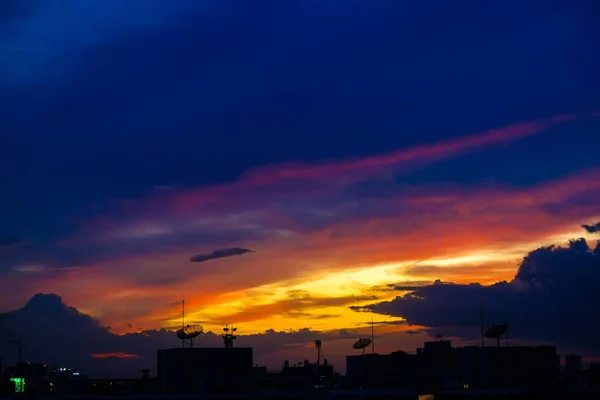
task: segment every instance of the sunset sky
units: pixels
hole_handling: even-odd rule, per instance
[[[0,313],[21,307],[36,293],[57,293],[67,303],[119,334],[179,326],[181,298],[186,298],[186,322],[202,324],[207,331],[220,331],[224,324],[235,323],[242,335],[305,329],[324,332],[346,329],[358,337],[373,317],[380,333],[396,334],[379,351],[415,346],[408,332],[428,326],[376,307],[439,280],[461,284],[512,281],[524,256],[537,248],[585,237],[592,250],[598,237],[580,226],[600,222],[600,54],[597,50],[600,31],[592,19],[594,2],[465,1],[459,9],[450,1],[302,1],[180,0],[30,1],[4,0],[0,12]],[[253,253],[191,264],[191,256],[231,247],[253,249]]]

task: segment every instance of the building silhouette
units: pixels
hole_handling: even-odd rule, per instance
[[[527,399],[600,400],[600,369],[597,364],[583,370],[580,356],[567,354],[563,370],[555,346],[476,346],[454,347],[449,340],[428,341],[413,353],[398,351],[387,354],[370,353],[346,357],[346,376],[336,374],[333,366],[321,358],[320,350],[315,363],[308,360],[291,365],[287,360],[279,372],[254,365],[252,347],[234,347],[230,341],[223,347],[188,347],[157,350],[157,377],[151,377],[148,369],[142,370],[139,379],[95,379],[76,369],[50,368],[46,365],[27,362],[3,368],[1,389],[4,394],[35,394],[39,396],[49,395],[58,398],[65,396],[116,396],[135,394],[146,394],[167,399],[183,396],[211,399],[397,399],[427,400],[462,399]]]

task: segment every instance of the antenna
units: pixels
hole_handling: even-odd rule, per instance
[[[321,366],[320,365],[321,359],[322,358],[321,347],[322,343],[321,340],[315,340],[315,346],[317,350],[317,357],[318,355],[317,362],[317,367]]]
[[[492,339],[496,339],[497,343],[497,346],[500,346],[500,337],[504,334],[505,334],[508,329],[508,325],[504,324],[497,325],[495,324],[485,332],[485,337]]]
[[[375,353],[374,348],[374,321],[372,316],[371,326],[372,330],[371,328],[372,333],[371,338],[371,344],[372,354],[374,354]]]
[[[176,332],[176,336],[181,340],[182,344],[182,349],[185,348],[186,341],[188,343],[190,348],[193,348],[194,339],[202,333],[203,333],[203,327],[200,325],[185,325],[185,301],[186,300],[182,299],[181,306],[182,306],[181,315],[181,322],[182,324],[181,329]]]
[[[481,329],[481,344],[483,348],[485,346],[484,335],[484,303],[485,302],[481,301],[480,305],[480,309]]]
[[[224,333],[222,337],[224,341],[225,348],[233,348],[233,342],[236,338],[235,333],[233,333],[237,331],[237,328],[234,328],[232,323],[231,328],[227,325],[223,328]]]

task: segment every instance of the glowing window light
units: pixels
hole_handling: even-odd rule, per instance
[[[24,393],[25,386],[25,382],[24,378],[10,378],[10,382],[14,382],[15,388],[15,393]]]

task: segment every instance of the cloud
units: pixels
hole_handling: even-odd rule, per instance
[[[131,354],[125,353],[118,352],[114,353],[92,353],[90,357],[98,359],[113,358],[121,359],[126,358],[138,358],[139,356],[135,354]]]
[[[249,208],[242,213],[235,203],[213,207],[192,208],[179,217],[180,210],[167,206],[188,194],[179,193],[164,199],[143,199],[112,213],[110,223],[105,223],[107,216],[88,223],[82,220],[80,233],[60,241],[46,251],[26,252],[19,248],[4,253],[0,268],[9,267],[8,278],[0,280],[0,290],[17,292],[3,307],[16,306],[29,293],[47,290],[58,292],[119,332],[129,331],[123,320],[145,329],[162,326],[177,312],[176,307],[166,306],[185,294],[198,313],[216,313],[233,318],[252,318],[256,330],[271,327],[285,309],[283,305],[246,310],[243,299],[253,298],[253,304],[274,304],[280,301],[282,288],[291,289],[307,284],[312,297],[349,297],[354,293],[388,299],[384,294],[371,289],[392,283],[410,289],[440,277],[459,283],[477,282],[489,283],[512,278],[518,259],[528,250],[549,241],[563,242],[585,222],[598,217],[598,210],[593,201],[600,193],[600,170],[592,169],[551,181],[525,187],[502,184],[488,184],[475,188],[459,184],[406,184],[386,181],[386,196],[371,192],[348,199],[343,190],[280,199],[275,196],[258,204],[248,200]],[[234,226],[252,234],[239,242],[242,247],[257,250],[251,257],[229,257],[213,260],[199,269],[189,262],[190,255],[204,248],[209,252],[214,243],[230,244],[227,234]],[[123,239],[110,233],[130,226],[128,218],[116,219],[122,214],[139,221],[170,226],[172,231],[166,236]],[[14,267],[44,265],[47,269],[33,272]],[[319,313],[327,315],[343,314],[333,306]],[[327,217],[310,219],[314,206]],[[315,319],[294,318],[305,326]],[[188,238],[191,232],[204,239],[197,242]],[[178,230],[179,221],[186,221],[189,228]],[[34,279],[20,279],[18,275],[26,273]],[[266,293],[254,299],[254,290]],[[326,278],[327,283],[310,285]],[[310,199],[310,207],[301,204]],[[341,318],[329,322],[336,325]],[[222,240],[218,234],[224,228]]]
[[[214,259],[233,256],[236,255],[241,255],[253,252],[252,250],[240,248],[228,248],[221,250],[216,250],[209,254],[204,254],[193,256],[191,259],[192,262],[202,262]]]
[[[410,329],[412,330],[407,330],[406,333],[412,335],[418,335],[422,334],[427,333],[427,330],[414,330]]]
[[[318,24],[305,24],[287,16],[312,13],[286,13],[286,33],[294,23],[305,32],[290,42],[267,42],[269,49],[284,47],[283,55],[264,53],[264,38],[273,39],[273,26],[242,37],[228,30],[255,29],[258,9],[203,4],[163,5],[134,1],[123,6],[109,5],[99,15],[94,4],[78,7],[68,0],[57,9],[48,2],[28,10],[29,17],[14,21],[20,32],[5,44],[10,51],[22,47],[33,49],[24,57],[12,57],[8,69],[16,74],[25,71],[27,76],[2,75],[13,84],[32,83],[28,78],[60,85],[59,90],[44,89],[33,103],[53,122],[51,140],[59,150],[77,148],[62,157],[31,136],[31,143],[41,143],[39,156],[54,154],[51,162],[31,154],[47,170],[80,172],[85,179],[64,181],[60,204],[90,204],[78,182],[92,182],[96,194],[118,198],[80,211],[82,216],[69,215],[69,233],[45,232],[33,250],[7,249],[0,263],[3,278],[0,289],[17,291],[14,302],[33,292],[50,288],[121,330],[128,314],[137,316],[136,325],[146,327],[162,324],[176,293],[192,293],[200,310],[230,298],[240,299],[250,287],[312,281],[325,274],[430,258],[454,257],[483,247],[520,246],[531,237],[529,228],[518,225],[525,214],[535,221],[543,235],[557,234],[592,217],[594,210],[585,200],[596,192],[593,173],[580,179],[590,182],[586,189],[573,182],[577,176],[528,188],[486,184],[477,189],[449,183],[409,183],[405,175],[433,163],[520,141],[590,117],[586,112],[558,114],[555,108],[516,117],[515,124],[480,122],[450,128],[451,122],[442,117],[444,131],[415,142],[389,140],[411,130],[425,135],[430,129],[420,116],[413,125],[400,120],[364,128],[370,137],[381,134],[386,146],[370,147],[367,157],[362,149],[335,153],[321,150],[334,142],[346,146],[360,137],[338,121],[334,127],[314,114],[298,118],[298,109],[323,115],[323,104],[308,111],[306,85],[311,82],[313,99],[325,82],[328,90],[346,93],[352,85],[358,99],[371,98],[369,85],[352,80],[352,74],[368,75],[359,67],[340,78],[338,65],[351,65],[339,53],[306,58],[313,39],[341,50],[344,57],[356,53],[356,43],[341,45],[339,31],[322,32]],[[192,160],[173,175],[163,174],[163,166],[148,175],[146,160],[176,152],[157,135],[159,146],[130,149],[115,137],[137,144],[142,132],[197,130],[199,118],[207,132],[202,157],[208,164],[199,167],[198,148],[180,136],[170,141],[193,151],[163,165],[174,165],[182,159]],[[258,154],[252,164],[240,164],[222,176],[215,165],[253,151],[234,133],[245,130],[254,132],[302,130],[299,142],[310,143],[294,153],[280,153],[281,147]],[[216,259],[195,270],[189,264],[190,255],[233,244],[258,250],[252,257]],[[245,125],[257,109],[280,115],[272,106],[290,101],[287,111],[292,116],[277,125]],[[485,269],[473,268],[465,279],[493,280],[508,273],[509,259]],[[312,73],[290,81],[291,69],[274,81],[265,80],[265,67],[281,70],[282,62]],[[438,272],[423,263],[395,270],[417,280],[426,280]],[[315,147],[306,135],[313,131],[341,131],[346,135]],[[33,72],[57,56],[64,80]],[[127,188],[138,184],[151,192],[112,192],[104,189],[107,180]],[[351,109],[365,109],[364,99],[329,110],[348,118]],[[388,88],[390,79],[385,79],[385,104],[404,87]],[[224,112],[238,125],[217,129],[211,113],[221,126]],[[254,133],[251,142],[273,143],[273,138]],[[101,175],[89,175],[83,167],[101,164]],[[300,61],[320,58],[325,71]],[[435,64],[428,58],[411,67],[415,70]],[[80,33],[68,41],[60,39],[74,28]],[[548,227],[547,217],[556,212],[556,227]],[[381,16],[390,12],[368,6],[368,11]],[[57,17],[74,21],[72,25],[56,25]],[[340,28],[361,37],[350,23]],[[489,125],[493,128],[461,137],[461,132],[474,132]],[[386,106],[396,115],[403,104]],[[109,164],[101,161],[107,154],[115,155]],[[222,147],[211,137],[226,137]],[[414,88],[405,90],[412,105]],[[281,162],[301,158],[321,161]],[[23,119],[14,126],[25,130]],[[143,8],[140,19],[130,19]],[[216,48],[206,36],[221,43]],[[428,89],[417,87],[421,97]],[[236,315],[238,306],[225,314]],[[452,275],[462,273],[458,264]],[[337,315],[329,309],[322,315]],[[44,43],[51,32],[52,43]],[[487,212],[482,204],[494,206]]]
[[[156,197],[144,200],[154,202],[155,206],[149,204],[144,208],[151,207],[148,211],[153,212],[154,207],[169,205],[181,215],[201,209],[207,209],[217,206],[236,207],[240,193],[244,193],[244,210],[256,206],[257,202],[263,202],[266,196],[274,196],[296,203],[301,203],[297,196],[323,195],[324,190],[329,192],[338,187],[347,187],[354,183],[375,179],[378,180],[390,173],[417,164],[430,163],[496,144],[509,142],[517,139],[539,134],[554,126],[574,121],[594,117],[590,114],[570,114],[553,116],[548,118],[511,125],[457,138],[400,149],[390,153],[374,156],[309,164],[305,163],[270,165],[250,170],[236,182],[223,184],[177,194],[174,198]],[[123,204],[129,212],[137,208],[136,202],[127,202]],[[250,217],[252,213],[237,211],[243,217]]]
[[[560,242],[583,223],[598,220],[599,173],[593,153],[597,121],[585,120],[597,106],[590,97],[598,76],[581,62],[592,63],[594,38],[584,7],[572,8],[568,18],[552,4],[541,10],[519,3],[519,16],[483,2],[471,8],[473,19],[450,7],[364,2],[338,8],[331,2],[278,2],[265,8],[249,2],[136,0],[106,3],[40,0],[2,3],[0,50],[0,103],[7,105],[0,118],[5,154],[0,155],[0,170],[5,171],[0,209],[14,211],[2,220],[4,232],[26,232],[32,246],[2,246],[0,266],[3,311],[21,305],[32,292],[53,291],[120,334],[141,326],[145,330],[173,324],[181,296],[189,303],[190,320],[219,321],[219,317],[253,319],[243,328],[254,333],[276,328],[312,326],[315,331],[360,324],[366,316],[350,312],[345,304],[323,302],[314,312],[303,306],[312,302],[288,298],[287,290],[302,290],[314,299],[376,296],[384,302],[397,293],[378,289],[395,282],[400,290],[441,277],[458,283],[499,281],[513,277],[516,257],[544,242]],[[252,256],[223,258],[198,266],[190,263],[190,256],[233,245],[257,250]],[[113,347],[94,351],[137,353]],[[432,18],[444,36],[430,30]],[[527,64],[513,54],[528,54]]]
[[[396,165],[404,163],[424,161],[433,161],[456,156],[465,152],[538,134],[554,126],[582,118],[592,118],[596,115],[588,113],[584,115],[569,114],[553,116],[549,118],[512,125],[450,140],[403,149],[387,154],[359,159],[313,165],[294,165],[262,168],[249,172],[246,178],[250,183],[262,185],[280,180],[309,179],[320,179],[325,180],[333,178],[337,180],[359,179],[370,173],[376,173]]]
[[[141,368],[149,368],[156,374],[156,350],[180,346],[174,331],[164,330],[150,330],[120,335],[116,335],[93,319],[64,304],[59,296],[51,294],[37,294],[23,308],[0,315],[0,348],[5,356],[5,364],[15,362],[15,350],[3,340],[21,340],[24,358],[34,361],[78,368],[101,377],[111,370],[111,377],[137,377]],[[280,367],[285,359],[290,359],[293,363],[299,360],[315,358],[314,340],[323,339],[323,349],[330,361],[334,361],[338,370],[343,371],[344,359],[359,332],[350,332],[345,329],[322,331],[302,328],[295,330],[281,331],[269,329],[258,334],[246,335],[240,330],[235,346],[254,346],[255,362],[273,368]],[[196,339],[196,346],[223,346],[220,333],[207,332]],[[382,333],[381,346],[388,346],[404,334],[392,335]]]
[[[196,189],[172,191],[139,199],[119,201],[111,205],[110,211],[80,221],[74,233],[58,239],[45,251],[52,254],[40,254],[44,261],[57,266],[84,266],[92,260],[98,262],[150,251],[162,251],[184,246],[191,248],[198,243],[214,246],[226,245],[230,243],[289,242],[304,234],[335,226],[343,221],[360,222],[396,215],[409,208],[415,211],[416,216],[443,211],[432,209],[452,205],[458,196],[445,186],[412,185],[390,179],[389,174],[412,163],[430,162],[497,142],[538,133],[552,125],[575,119],[573,115],[523,123],[457,139],[402,149],[387,155],[367,157],[361,159],[312,164],[274,165],[254,170],[238,181]],[[536,193],[514,193],[527,204],[527,196],[536,201]],[[554,193],[546,202],[548,206],[561,203]],[[360,187],[367,181],[376,186],[367,191]],[[35,263],[41,261],[19,259],[20,263]],[[577,193],[570,194],[564,193],[562,198],[574,198]],[[477,197],[487,197],[483,190]],[[488,192],[498,188],[482,188]],[[579,194],[585,188],[578,188]],[[498,193],[505,196],[511,193]]]
[[[425,119],[431,120],[431,103],[411,125],[400,120],[367,126],[360,132],[385,138],[385,146],[369,147],[369,156],[359,157],[362,151],[330,152],[321,149],[347,146],[361,136],[342,123],[319,118],[331,103],[312,107],[307,99],[323,99],[323,85],[329,93],[354,91],[355,102],[342,104],[324,114],[340,114],[345,122],[353,110],[381,109],[372,102],[370,85],[353,79],[353,74],[383,76],[379,73],[367,74],[361,65],[348,71],[349,57],[356,54],[356,44],[378,43],[385,58],[392,54],[385,46],[396,45],[396,37],[407,37],[404,24],[393,23],[395,36],[385,29],[366,39],[365,32],[355,29],[355,18],[394,16],[410,19],[404,6],[384,9],[370,5],[341,11],[344,21],[332,30],[327,18],[341,17],[339,8],[310,3],[303,10],[318,8],[320,12],[288,12],[293,6],[277,6],[284,19],[272,19],[258,8],[214,2],[180,2],[166,6],[159,1],[134,0],[124,5],[97,6],[69,0],[56,7],[46,0],[30,7],[13,22],[18,32],[4,43],[8,73],[2,75],[11,85],[30,84],[34,81],[59,85],[57,90],[46,89],[17,108],[45,112],[53,127],[44,127],[58,151],[77,148],[61,157],[32,136],[31,143],[41,143],[37,161],[63,178],[65,170],[75,173],[61,187],[78,187],[76,192],[52,189],[52,193],[65,193],[63,200],[86,205],[98,199],[70,200],[82,195],[81,182],[90,182],[98,196],[120,197],[123,192],[105,190],[107,180],[123,187],[149,187],[154,195],[127,192],[129,200],[100,205],[97,218],[81,217],[67,236],[56,238],[56,233],[40,235],[57,239],[31,252],[6,256],[0,269],[15,271],[15,265],[46,265],[49,271],[40,278],[48,280],[58,267],[100,268],[125,270],[124,265],[136,265],[147,272],[134,271],[126,282],[152,286],[163,281],[170,286],[178,284],[179,277],[168,278],[164,270],[172,268],[177,277],[188,272],[177,259],[236,242],[243,246],[260,245],[274,249],[255,258],[257,263],[271,256],[303,259],[317,268],[314,251],[298,251],[299,247],[307,248],[330,231],[337,236],[348,236],[353,224],[386,225],[376,220],[404,214],[403,209],[430,211],[393,201],[414,189],[393,175],[443,160],[537,135],[561,124],[587,117],[586,113],[555,115],[556,107],[529,114],[552,117],[529,120],[519,114],[512,126],[493,121],[493,129],[461,137],[451,137],[483,128],[487,123],[470,123],[467,128],[448,128],[453,124],[442,117],[444,133],[429,136],[416,146],[405,140],[389,142],[390,137],[403,137],[405,132],[439,131],[423,124]],[[279,154],[282,147],[257,154],[254,162],[230,169],[225,181],[213,165],[248,153],[247,140],[234,135],[245,129],[272,134],[297,129],[304,147],[293,153]],[[154,162],[152,154],[180,154],[158,135],[154,148],[151,139],[132,149],[123,143],[135,143],[150,131],[196,132],[199,119],[208,134],[197,136],[212,150],[202,154],[202,167],[196,150],[171,162]],[[398,69],[398,75],[415,82],[412,72],[426,69],[439,98],[439,72],[428,55],[442,53],[406,43],[418,60],[414,65],[395,58],[396,65],[410,65],[410,72]],[[387,93],[381,97],[393,115],[406,108],[402,101],[389,103],[405,92],[410,105],[415,95],[427,97],[422,83],[405,90],[403,81],[390,90],[388,78],[381,81]],[[543,19],[533,28],[530,20],[522,20],[528,36],[554,32],[556,21]],[[288,118],[261,125],[245,125],[260,110]],[[490,43],[479,42],[469,51],[449,65],[475,65],[471,54]],[[328,144],[345,143],[341,146],[314,146],[307,136],[321,140],[327,133],[342,130],[344,137],[329,135]],[[339,51],[307,56],[314,40]],[[300,262],[294,259],[289,267],[264,276],[274,279],[294,273]],[[197,149],[183,135],[171,140],[180,150]],[[273,144],[273,137],[253,133],[251,142]],[[39,127],[26,126],[27,116],[14,123],[18,130],[39,131]],[[424,20],[430,18],[430,11],[418,6],[410,10]],[[281,160],[300,159],[315,151],[311,158],[326,161],[285,163]],[[168,264],[155,265],[149,259],[160,253]],[[237,124],[222,129],[224,112]],[[177,165],[176,174],[162,174],[166,168],[157,165]],[[334,264],[342,250],[338,249],[323,264]],[[341,31],[359,39],[340,43]],[[487,6],[476,9],[487,17],[495,15]],[[454,113],[447,107],[438,107],[440,116]],[[279,21],[284,20],[285,35],[272,35],[282,27]],[[435,49],[440,43],[438,39],[425,41]],[[389,261],[392,255],[386,254],[373,262]],[[200,174],[194,171],[211,166],[210,173]],[[84,169],[91,165],[101,166],[101,172]],[[281,65],[296,65],[296,70],[282,70]],[[363,20],[362,29],[378,28]],[[293,26],[304,34],[289,36]],[[273,110],[277,104],[288,104],[285,110]],[[321,16],[308,24],[304,16]],[[240,42],[240,29],[250,33]],[[453,30],[458,35],[472,37],[471,33]],[[382,34],[389,42],[372,40]],[[224,264],[209,265],[210,273]],[[193,160],[188,164],[178,164],[183,158]],[[16,98],[29,98],[28,94],[15,94]],[[42,157],[54,153],[52,162]],[[319,60],[318,67],[305,60]],[[561,41],[551,34],[546,40]],[[393,64],[373,62],[376,67]],[[220,147],[217,136],[226,138]],[[237,268],[249,266],[233,261]],[[102,162],[108,153],[112,162]],[[69,271],[71,278],[82,273]],[[236,151],[233,138],[240,141]],[[375,120],[383,120],[377,110]],[[164,185],[171,190],[155,190]],[[399,147],[383,154],[381,150]],[[232,182],[243,170],[248,171]],[[301,244],[291,245],[292,238]]]
[[[318,313],[319,309],[344,306],[355,303],[359,300],[353,296],[335,297],[321,297],[312,295],[308,292],[300,293],[289,292],[285,299],[266,304],[253,305],[251,303],[241,308],[236,313],[227,313],[214,318],[212,322],[215,323],[225,324],[234,321],[241,323],[253,322],[264,319],[267,317],[280,316],[291,318],[303,317],[309,320],[329,319],[339,317],[339,315],[326,314]],[[377,297],[373,296],[368,298],[370,301]]]
[[[509,282],[500,282],[487,286],[476,283],[466,284],[445,283],[440,280],[389,301],[372,304],[363,308],[380,314],[405,318],[407,323],[426,327],[431,334],[442,332],[445,336],[461,338],[465,340],[477,340],[480,326],[480,302],[484,303],[486,324],[509,322],[511,342],[542,342],[558,344],[562,350],[582,352],[586,356],[600,356],[600,347],[594,333],[599,329],[600,311],[592,305],[600,302],[600,241],[591,249],[584,239],[571,240],[567,246],[546,246],[530,252],[524,257],[513,279]]]
[[[405,281],[403,282],[391,283],[384,285],[377,285],[370,288],[374,291],[388,292],[395,291],[411,291],[430,284],[432,281]]]
[[[599,233],[600,231],[600,222],[590,225],[582,225],[583,228],[589,233]]]

